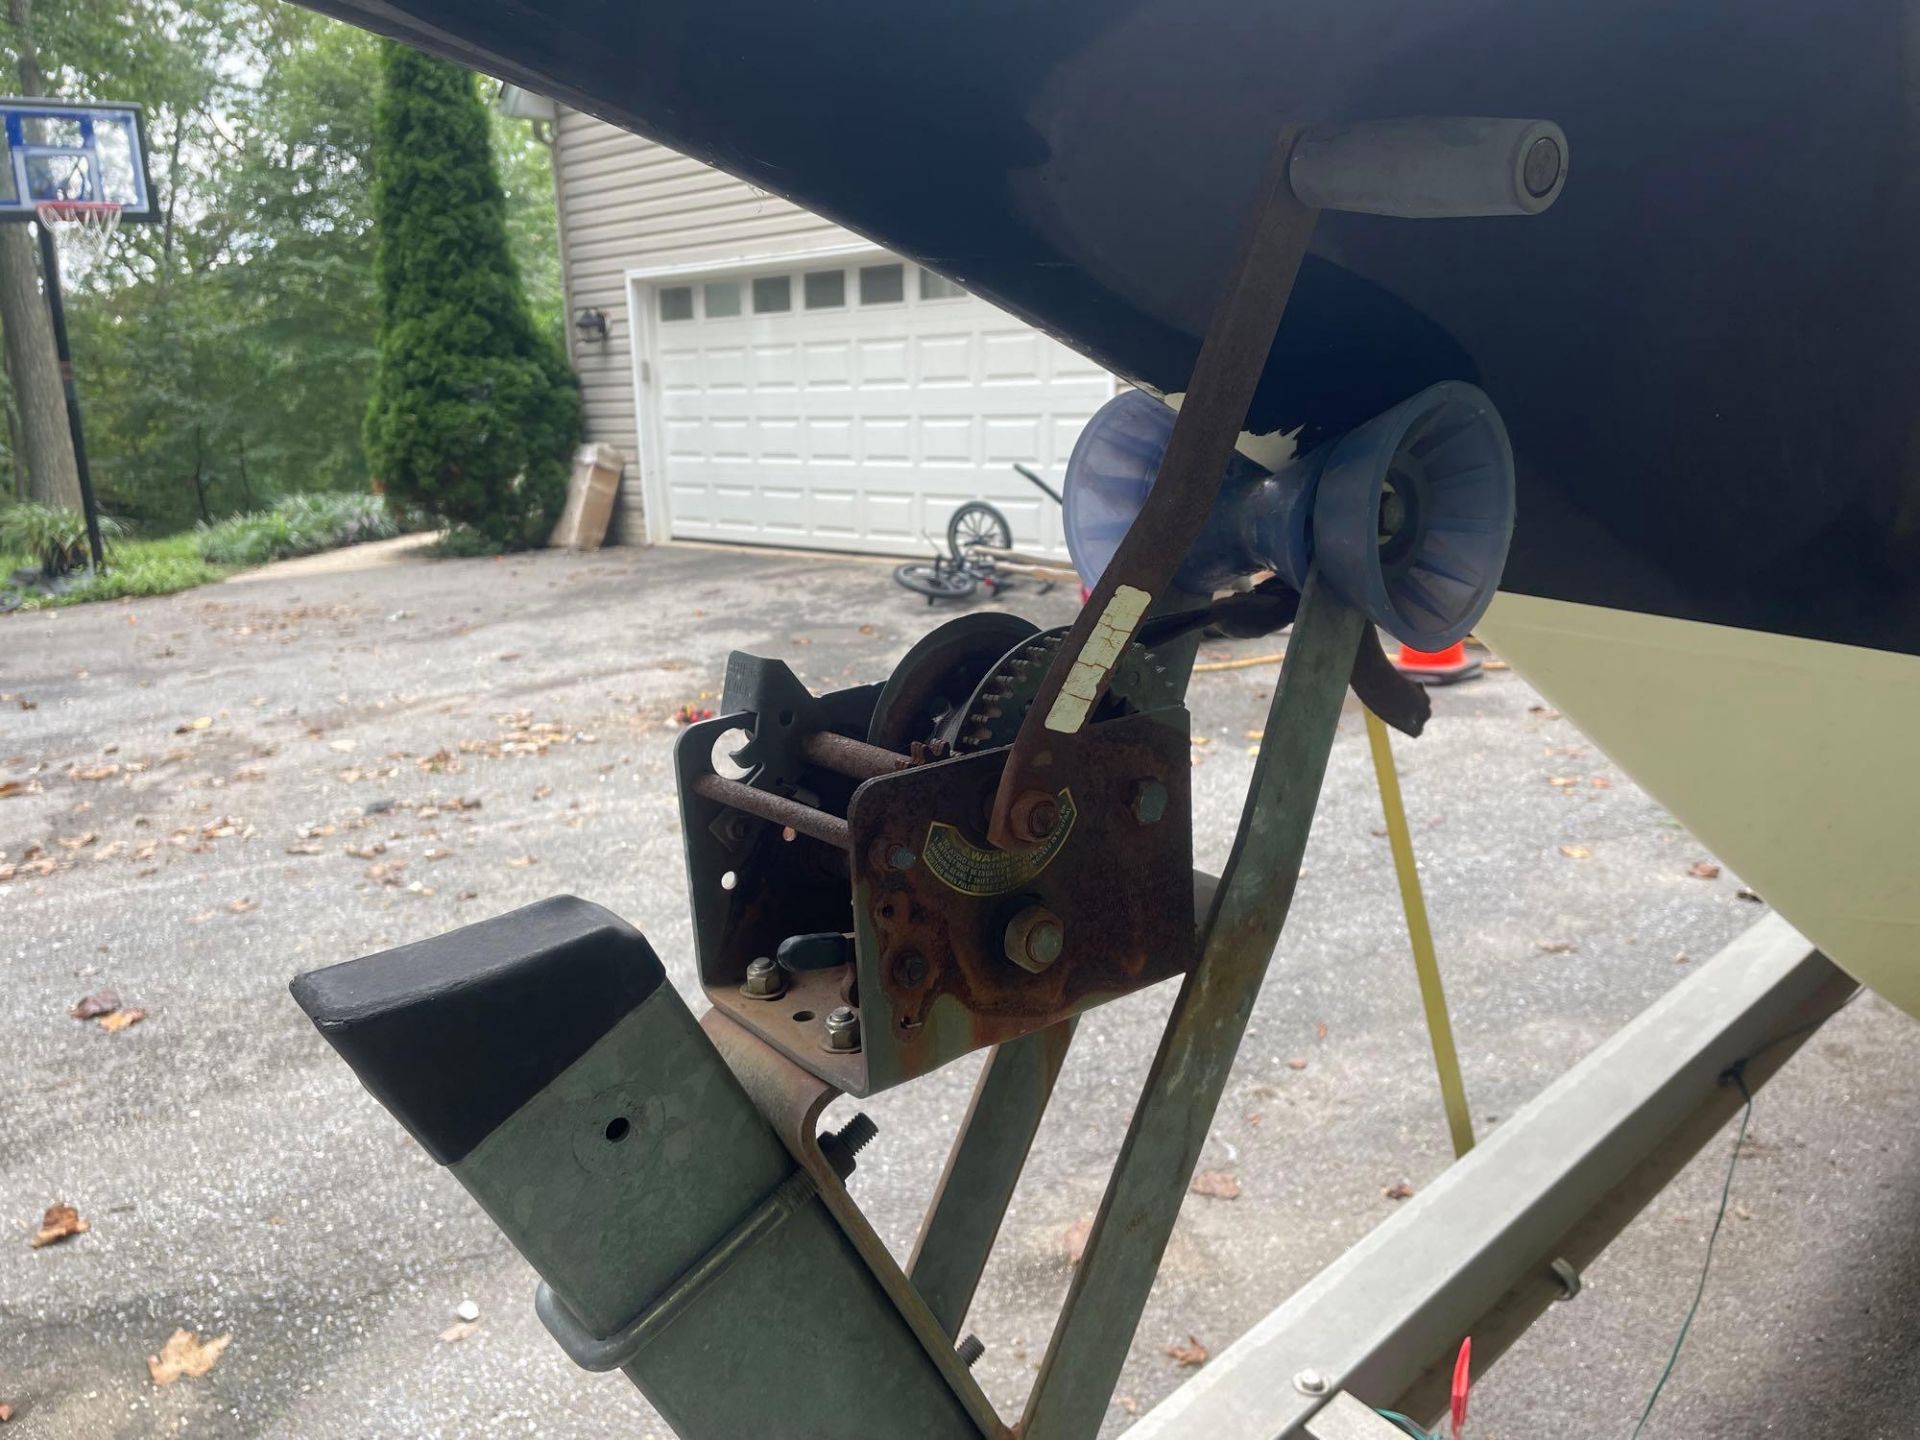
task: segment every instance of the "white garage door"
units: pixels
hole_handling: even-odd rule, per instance
[[[1115,392],[1113,379],[1098,366],[927,271],[880,255],[652,283],[635,298],[649,308],[651,364],[642,369],[655,478],[647,493],[665,506],[672,537],[924,555],[929,535],[942,537],[954,507],[973,498],[989,499],[1008,514],[1019,546],[1065,554],[1059,508],[1011,470],[1014,461],[1028,464],[1057,488],[1074,441],[1087,418]]]

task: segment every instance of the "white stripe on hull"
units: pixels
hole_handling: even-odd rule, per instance
[[[1920,734],[1920,658],[1831,643],[1502,593],[1475,631],[1790,922],[1860,981],[1920,1017],[1920,877],[1915,863],[1920,801],[1914,749]]]

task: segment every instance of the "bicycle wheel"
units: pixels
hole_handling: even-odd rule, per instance
[[[1001,511],[987,502],[973,501],[960,506],[950,519],[947,534],[950,550],[956,560],[965,560],[974,546],[984,545],[1004,550],[1013,548],[1010,523]]]
[[[963,598],[973,593],[978,583],[978,576],[966,568],[942,563],[911,562],[898,566],[893,573],[896,582],[912,592],[926,597],[929,603],[939,600]]]

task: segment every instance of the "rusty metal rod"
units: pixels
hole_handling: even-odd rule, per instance
[[[848,778],[864,780],[894,773],[910,767],[912,762],[909,756],[829,731],[821,731],[808,735],[801,743],[801,751],[805,758],[814,764]]]
[[[850,830],[846,820],[780,795],[757,789],[737,781],[710,774],[695,779],[691,787],[694,793],[715,803],[750,814],[818,840],[844,851],[851,850]]]

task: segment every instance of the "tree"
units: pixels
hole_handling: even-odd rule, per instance
[[[369,463],[392,497],[438,513],[502,548],[525,546],[543,539],[564,501],[568,456],[581,431],[578,389],[554,341],[535,328],[511,254],[503,195],[489,149],[489,119],[468,70],[386,41],[375,125],[373,207],[376,229],[375,279],[381,307],[377,363],[364,433]]]
[[[0,224],[0,325],[4,330],[6,371],[19,417],[19,442],[28,478],[28,497],[53,506],[77,510],[81,503],[77,468],[46,298],[42,290],[35,244],[23,224]],[[31,96],[45,93],[30,0],[8,0],[9,37],[22,94]]]

